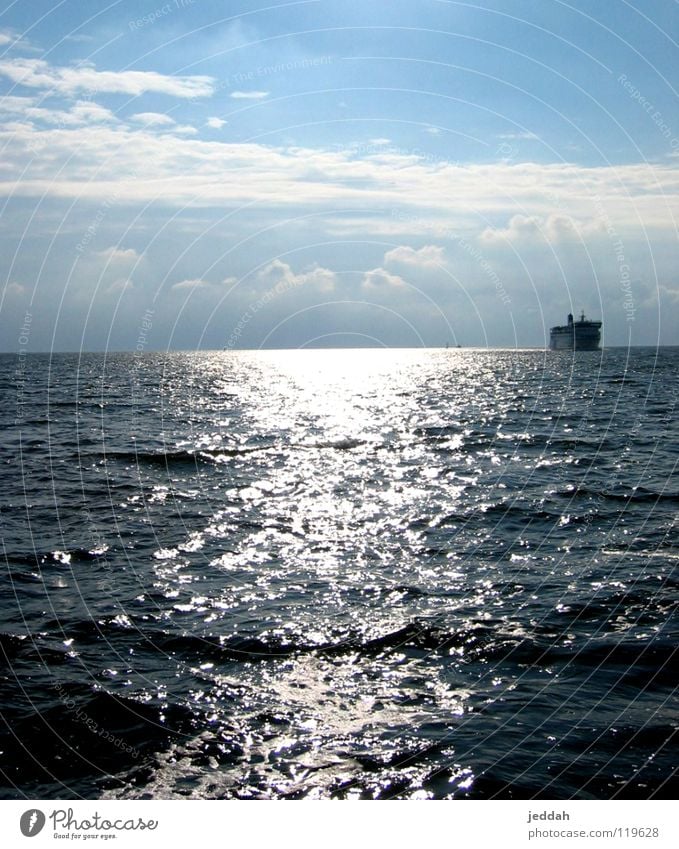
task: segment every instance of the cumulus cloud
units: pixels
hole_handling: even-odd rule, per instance
[[[503,228],[487,228],[481,233],[480,240],[488,245],[492,245],[505,242],[524,244],[543,242],[558,243],[574,240],[578,240],[597,232],[604,232],[603,222],[597,220],[577,221],[569,217],[561,215],[549,215],[545,217],[534,216],[514,215],[509,221],[507,226]]]
[[[515,215],[510,220],[506,228],[486,228],[481,235],[481,241],[488,243],[494,243],[508,241],[518,241],[540,237],[542,230],[542,220],[534,216]]]
[[[317,292],[330,293],[335,287],[337,274],[329,269],[316,265],[297,273],[293,271],[290,265],[276,258],[257,274],[259,281],[280,294],[285,291],[301,287],[312,288]]]
[[[12,282],[5,286],[5,292],[7,295],[11,295],[15,296],[22,295],[26,292],[26,288],[23,285],[16,282]]]
[[[224,125],[228,123],[226,120],[221,119],[217,117],[209,117],[206,122],[206,126],[207,126],[213,129],[221,129]]]
[[[230,97],[233,99],[237,99],[258,100],[263,99],[269,96],[269,91],[242,91],[238,90],[231,92]]]
[[[440,266],[445,260],[445,253],[443,248],[435,245],[427,245],[417,250],[407,246],[400,246],[387,252],[384,257],[385,264],[393,263],[424,267],[433,267]]]
[[[382,268],[376,268],[366,273],[361,284],[364,290],[374,292],[384,292],[396,289],[397,290],[407,288],[407,284],[400,276],[393,274]]]
[[[134,248],[122,248],[118,246],[111,246],[95,254],[111,263],[132,263],[138,261],[140,256]]]
[[[92,66],[67,67],[50,65],[47,61],[39,59],[15,58],[0,60],[0,74],[16,84],[30,88],[45,89],[51,92],[71,96],[83,91],[98,93],[116,93],[136,96],[149,92],[165,94],[181,98],[208,97],[216,90],[214,78],[206,76],[171,76],[152,71],[98,71]]]

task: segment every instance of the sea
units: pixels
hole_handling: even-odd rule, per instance
[[[150,353],[7,354],[0,357],[0,797],[7,799],[671,799],[677,794],[677,544],[679,431],[676,412],[679,348],[609,348],[598,352],[469,349],[225,351]]]

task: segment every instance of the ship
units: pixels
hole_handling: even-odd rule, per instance
[[[550,350],[577,350],[594,351],[599,350],[602,322],[587,320],[583,311],[579,320],[574,321],[573,315],[569,313],[566,325],[552,327],[550,331]]]

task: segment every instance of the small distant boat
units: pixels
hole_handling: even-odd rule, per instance
[[[550,328],[550,350],[579,350],[592,351],[599,350],[602,322],[587,320],[583,311],[579,320],[574,321],[572,313],[568,315],[567,324]]]

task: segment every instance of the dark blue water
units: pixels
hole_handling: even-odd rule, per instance
[[[547,353],[539,351],[333,351],[0,357],[1,425],[0,792],[3,797],[244,798],[656,798],[676,795],[677,646],[677,381],[679,349],[613,349],[598,353]]]

